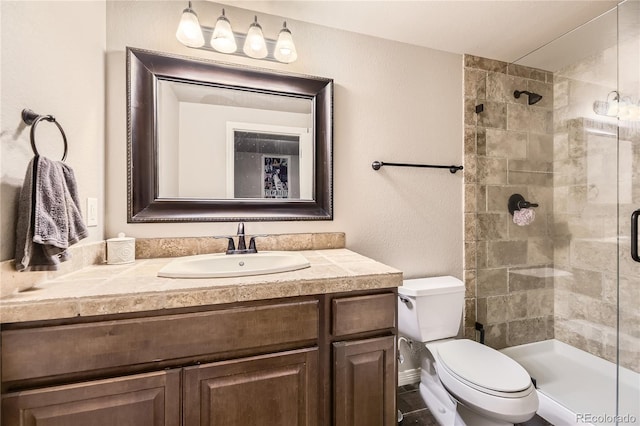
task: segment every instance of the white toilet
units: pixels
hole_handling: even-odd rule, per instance
[[[442,426],[505,426],[526,421],[533,417],[538,407],[538,397],[530,377],[523,367],[507,356],[489,347],[468,339],[454,340],[461,323],[465,289],[462,281],[450,276],[406,280],[398,290],[398,324],[399,334],[415,342],[422,342],[428,348],[421,364],[420,394],[434,416]]]

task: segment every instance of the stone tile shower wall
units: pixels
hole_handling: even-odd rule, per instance
[[[465,55],[465,205],[465,273],[466,293],[465,336],[474,338],[474,320],[484,324],[486,344],[499,348],[553,338],[554,309],[552,272],[554,252],[552,234],[553,212],[553,74],[545,71],[473,56]],[[531,225],[522,227],[515,225],[507,208],[508,198],[515,193],[521,194],[529,201],[539,203],[535,220]],[[543,95],[542,101],[528,106],[526,94],[515,100],[514,90],[527,90]],[[482,104],[484,108],[482,112],[476,114],[476,106]]]

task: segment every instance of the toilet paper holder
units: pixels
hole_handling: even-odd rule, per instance
[[[524,197],[520,194],[514,194],[509,197],[508,203],[508,209],[510,214],[513,215],[515,211],[525,208],[539,207],[539,204],[526,201]]]

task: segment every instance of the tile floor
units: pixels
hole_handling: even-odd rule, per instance
[[[418,390],[418,384],[414,385],[409,385],[398,387],[398,409],[404,414],[404,419],[401,426],[439,426],[438,424],[426,406],[421,397]],[[554,426],[537,415],[536,415],[534,418],[524,423],[515,426]]]

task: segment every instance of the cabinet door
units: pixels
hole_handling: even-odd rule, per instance
[[[184,369],[184,426],[315,426],[317,422],[317,410],[318,380],[317,376],[318,350],[313,348],[208,364]]]
[[[24,391],[3,395],[2,400],[2,425],[41,426],[180,426],[180,374],[179,369],[145,374]]]
[[[345,342],[337,342],[333,344],[334,366],[334,406],[335,426],[385,426],[397,424],[396,401],[396,343],[395,336],[388,336],[379,338]]]

